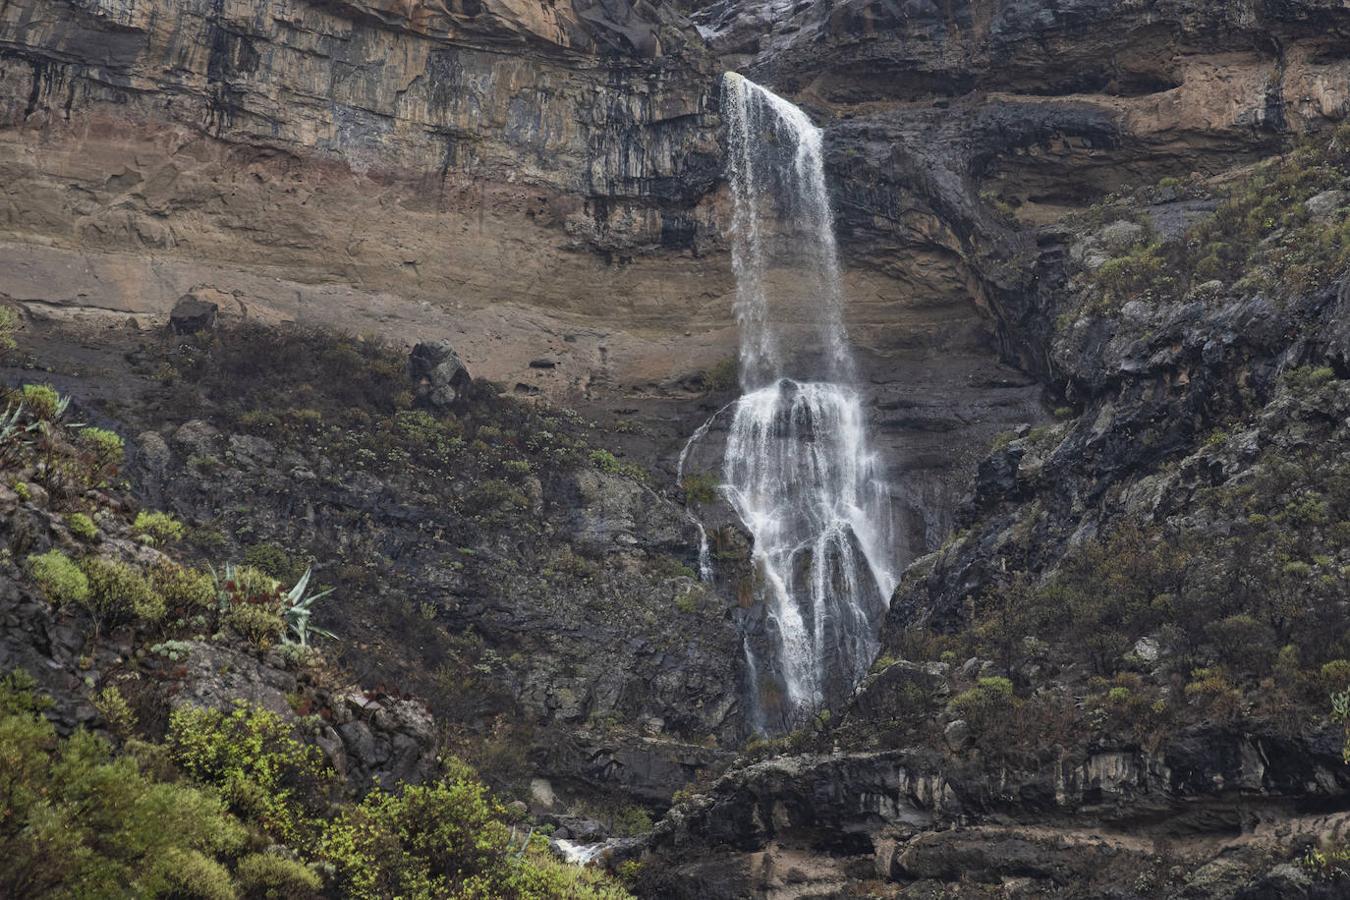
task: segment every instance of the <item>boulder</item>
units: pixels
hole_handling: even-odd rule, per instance
[[[418,343],[411,352],[408,365],[409,376],[414,383],[415,396],[419,401],[438,409],[448,408],[460,400],[472,384],[472,378],[464,364],[447,340]]]
[[[195,333],[212,329],[215,325],[219,309],[217,304],[206,299],[199,293],[194,291],[184,295],[177,301],[170,314],[170,326],[174,333],[182,335]]]
[[[1324,220],[1328,219],[1346,204],[1350,195],[1341,190],[1328,190],[1319,193],[1305,201],[1304,206],[1310,216],[1317,220]]]

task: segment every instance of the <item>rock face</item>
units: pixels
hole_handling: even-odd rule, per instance
[[[411,318],[442,331],[468,320],[475,356],[491,324],[537,337],[567,314],[603,312],[612,329],[642,319],[688,322],[689,311],[660,298],[659,282],[678,286],[679,306],[724,311],[707,292],[700,255],[712,238],[711,194],[720,168],[710,66],[692,29],[662,6],[648,4],[488,5],[274,2],[163,4],[57,1],[6,7],[0,18],[0,171],[11,188],[0,236],[7,262],[0,293],[19,301],[163,316],[181,294],[204,284],[231,297],[222,315],[316,320],[407,336]],[[497,346],[491,356],[493,378],[527,366]],[[598,336],[588,335],[573,375],[579,380],[596,362]],[[657,252],[653,266],[632,267],[632,258]]]

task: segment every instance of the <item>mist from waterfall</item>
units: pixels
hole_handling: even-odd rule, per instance
[[[889,492],[879,462],[872,452],[842,314],[842,293],[833,219],[824,175],[822,134],[801,109],[735,73],[723,79],[722,110],[728,125],[729,178],[733,202],[731,245],[737,285],[735,315],[739,326],[741,397],[735,404],[722,466],[722,492],[752,537],[756,599],[765,603],[762,639],[744,638],[751,724],[757,731],[790,729],[824,706],[841,701],[864,674],[877,651],[880,622],[896,582]]]

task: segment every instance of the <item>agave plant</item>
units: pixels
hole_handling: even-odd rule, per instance
[[[307,647],[309,633],[313,633],[326,638],[335,639],[335,635],[328,631],[309,624],[311,609],[314,602],[332,593],[332,588],[312,594],[306,595],[312,572],[311,566],[284,596],[282,614],[287,626],[295,635],[300,646]]]
[[[7,461],[18,448],[23,437],[36,431],[39,425],[36,421],[25,424],[21,424],[20,420],[24,411],[25,405],[22,400],[16,405],[8,406],[4,412],[0,414],[0,461]]]

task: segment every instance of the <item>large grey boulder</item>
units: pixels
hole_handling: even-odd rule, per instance
[[[447,340],[418,343],[411,352],[408,365],[409,376],[413,380],[416,398],[435,408],[442,409],[450,407],[463,398],[472,383],[471,376],[456,352]]]

